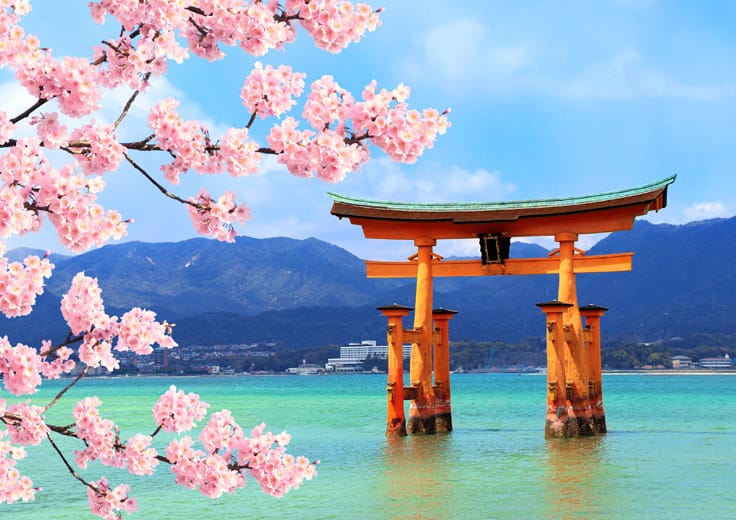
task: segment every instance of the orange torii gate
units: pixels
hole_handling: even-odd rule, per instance
[[[564,437],[604,433],[606,429],[601,387],[600,318],[607,309],[596,306],[578,307],[575,277],[577,273],[631,271],[633,253],[588,256],[574,245],[580,234],[612,232],[631,229],[636,217],[664,208],[667,201],[667,187],[676,180],[673,176],[648,185],[621,191],[573,198],[491,203],[443,203],[425,204],[368,200],[328,193],[334,202],[330,213],[362,227],[365,238],[412,240],[418,251],[404,262],[366,261],[368,278],[416,278],[416,308],[394,305],[378,308],[388,319],[389,362],[387,435],[397,435],[448,432],[452,430],[449,366],[449,322],[455,311],[432,308],[433,277],[539,274],[559,274],[558,299],[538,304],[546,316],[547,360],[548,369],[546,437]],[[559,246],[548,258],[509,259],[508,254],[511,237],[552,236]],[[432,251],[439,239],[480,239],[481,260],[444,260]],[[404,342],[412,342],[408,387],[403,384],[402,346]],[[414,309],[414,328],[404,330],[402,319]],[[404,400],[411,400],[408,424],[404,414]]]

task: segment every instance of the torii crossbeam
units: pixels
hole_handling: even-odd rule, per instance
[[[386,434],[432,433],[452,430],[448,360],[447,327],[453,312],[442,309],[433,316],[432,299],[432,281],[434,276],[481,276],[535,274],[559,274],[558,299],[539,305],[547,317],[548,405],[545,434],[552,437],[602,433],[606,431],[602,400],[599,320],[606,308],[594,306],[578,307],[575,275],[579,273],[629,271],[632,267],[632,253],[589,256],[574,246],[581,234],[612,232],[631,229],[636,217],[665,208],[667,201],[667,187],[676,180],[673,176],[654,183],[626,190],[573,198],[484,203],[444,203],[426,204],[369,200],[328,193],[334,202],[330,213],[362,227],[365,238],[412,240],[418,251],[405,262],[365,261],[369,278],[416,277],[416,293],[414,329],[405,331],[400,321],[412,308],[393,306],[379,308],[389,319],[389,349],[397,349],[398,355],[389,355],[389,412]],[[508,249],[511,237],[552,236],[559,246],[548,258],[508,259]],[[482,255],[480,260],[444,260],[433,252],[433,247],[442,239],[480,239]],[[401,367],[401,347],[404,340],[412,342],[409,385],[404,389]],[[403,408],[403,399],[411,400],[409,418],[406,424]]]

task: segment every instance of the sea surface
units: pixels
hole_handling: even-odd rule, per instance
[[[117,378],[84,380],[49,413],[58,424],[68,424],[72,404],[84,395],[97,395],[103,400],[102,415],[117,421],[123,439],[139,431],[149,434],[154,429],[150,408],[171,383],[211,403],[210,412],[229,407],[244,430],[264,420],[273,432],[288,431],[293,435],[290,452],[321,460],[316,478],[279,500],[263,494],[254,481],[235,494],[214,500],[175,485],[168,469],[160,465],[154,477],[134,477],[93,463],[83,474],[93,480],[105,474],[113,485],[126,480],[139,501],[139,512],[129,517],[149,520],[266,518],[301,519],[721,519],[736,518],[736,375],[604,375],[603,390],[609,434],[591,438],[544,440],[545,375],[489,374],[457,374],[452,376],[452,407],[454,430],[451,434],[387,439],[385,433],[385,375],[307,376],[228,376],[193,378]],[[85,488],[71,477],[46,442],[32,449],[20,469],[42,488],[34,502],[0,506],[0,519],[70,519],[93,518],[87,507]],[[61,386],[55,381],[33,397],[33,403],[46,404]],[[61,443],[69,451],[79,446],[71,439]]]

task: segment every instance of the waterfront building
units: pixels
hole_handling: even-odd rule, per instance
[[[700,359],[699,364],[701,368],[708,369],[730,369],[734,368],[734,364],[732,360],[727,353],[724,357],[712,357],[704,358]]]
[[[692,358],[682,355],[672,356],[672,369],[678,369],[693,368]]]
[[[364,363],[368,358],[383,359],[387,359],[388,355],[388,345],[377,345],[375,340],[364,340],[359,343],[350,343],[340,348],[340,357],[336,358],[329,358],[325,366],[326,371],[343,373],[360,372],[365,370]],[[411,344],[404,344],[402,350],[403,359],[409,358],[411,354]]]

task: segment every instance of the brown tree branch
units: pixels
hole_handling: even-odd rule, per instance
[[[90,368],[88,364],[77,377],[70,383],[59,392],[54,399],[45,406],[44,412],[48,410],[52,406],[57,403],[60,399],[66,392],[83,378],[88,372]]]
[[[54,449],[60,457],[68,470],[72,476],[80,482],[94,491],[98,494],[106,494],[95,486],[83,479],[72,467],[64,455],[56,444],[52,439],[50,434],[47,434],[47,438]]]
[[[23,119],[24,119],[34,112],[34,111],[42,106],[49,101],[49,99],[39,98],[33,105],[21,113],[10,120],[11,123],[15,124]]]
[[[117,129],[117,128],[128,113],[138,95],[140,94],[140,90],[135,90],[126,103],[120,115],[114,124],[112,129]],[[151,72],[146,72],[143,78],[144,83],[147,82],[151,75]]]
[[[163,194],[167,197],[183,204],[186,204],[198,209],[202,209],[199,205],[194,202],[184,199],[177,195],[169,191],[151,176],[126,153],[124,156],[128,162]]]

